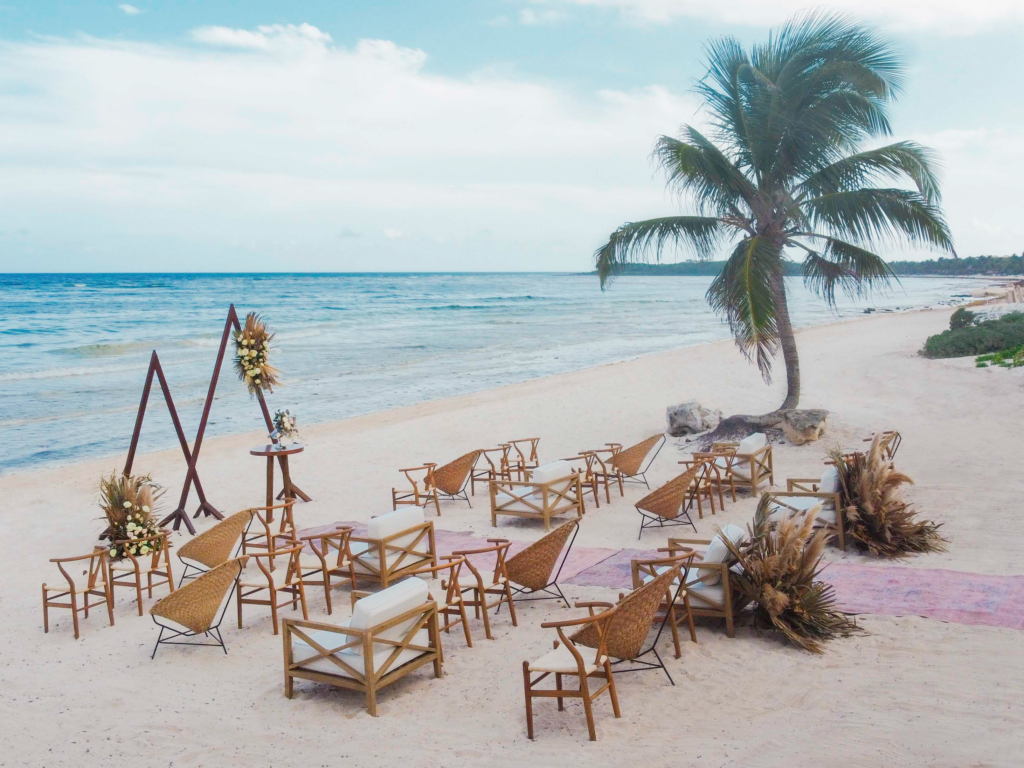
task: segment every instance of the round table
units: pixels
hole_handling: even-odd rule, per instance
[[[288,457],[300,453],[304,450],[304,446],[296,443],[284,449],[276,444],[267,444],[250,448],[250,455],[265,457],[267,461],[266,507],[273,507],[275,501],[274,486],[274,464],[276,459],[280,465],[283,483],[282,497],[287,502],[295,499],[297,494],[308,502],[308,497],[292,484],[289,467]]]

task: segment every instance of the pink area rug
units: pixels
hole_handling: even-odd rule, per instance
[[[921,569],[898,566],[831,563],[823,570],[822,579],[835,587],[840,608],[849,614],[914,615],[962,624],[1024,629],[1024,576],[997,576],[938,569]],[[655,558],[663,555],[655,550],[594,548],[574,546],[562,571],[560,582],[565,585],[596,586],[623,590],[631,588],[631,560],[639,558]],[[449,531],[436,529],[437,552],[444,553],[490,546],[485,539],[466,531]],[[489,556],[473,556],[474,565],[482,571],[493,567],[494,558]],[[301,535],[333,529],[336,524],[303,531]],[[527,542],[513,542],[509,552],[514,553],[526,546]],[[356,536],[365,532],[365,524],[345,523],[356,527]]]

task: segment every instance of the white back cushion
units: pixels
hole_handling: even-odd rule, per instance
[[[703,563],[716,564],[724,563],[731,559],[731,553],[722,540],[721,535],[716,534],[712,539],[703,557]],[[727,524],[721,528],[723,534],[734,544],[738,544],[744,540],[746,535],[744,529],[734,524]],[[721,576],[719,572],[714,572],[709,569],[693,569],[705,581],[701,582],[708,587],[721,582]]]
[[[835,466],[831,465],[824,470],[821,476],[819,488],[821,493],[836,493],[839,488],[839,479],[838,472]]]
[[[556,460],[542,465],[532,470],[530,482],[538,484],[544,484],[567,477],[573,473],[572,465],[568,462],[563,460]]]
[[[360,599],[354,606],[349,626],[354,629],[366,629],[386,622],[426,602],[428,598],[429,590],[426,582],[416,577],[410,577],[397,584],[370,596]],[[415,623],[415,618],[401,623],[377,635],[392,640],[401,640]],[[345,650],[344,653],[362,654],[361,646]]]
[[[382,539],[423,524],[425,520],[423,509],[415,506],[408,506],[395,511],[389,512],[372,519],[368,523],[366,537],[370,539]],[[397,539],[392,544],[396,546],[406,546],[412,543],[419,534],[418,531]]]
[[[759,450],[767,445],[767,436],[763,433],[755,433],[748,436],[741,441],[737,449],[737,454],[746,455],[752,454]]]

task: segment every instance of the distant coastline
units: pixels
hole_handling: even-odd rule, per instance
[[[895,275],[911,277],[967,277],[1024,278],[1024,264],[1021,256],[1013,255],[1005,257],[985,256],[966,257],[958,259],[944,258],[921,261],[894,261],[888,263]],[[620,275],[629,276],[691,276],[712,277],[718,275],[726,261],[685,261],[671,264],[629,264]],[[796,262],[786,262],[786,276],[801,276],[801,265]]]

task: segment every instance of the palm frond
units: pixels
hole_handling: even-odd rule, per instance
[[[718,218],[694,216],[674,216],[624,224],[611,235],[607,243],[594,253],[596,269],[603,287],[628,264],[653,258],[658,261],[666,244],[688,250],[699,259],[706,260],[712,257],[724,237],[732,229]]]
[[[668,178],[668,186],[678,193],[690,193],[699,210],[721,214],[739,215],[742,210],[749,210],[752,202],[758,195],[755,187],[721,150],[694,128],[686,126],[681,134],[685,140],[662,136],[657,142],[653,154],[660,168],[665,171]]]
[[[937,161],[932,151],[914,142],[904,141],[848,156],[815,171],[797,186],[797,190],[817,196],[858,188],[881,179],[893,181],[911,180],[926,203],[937,204],[941,198]]]
[[[770,381],[772,359],[778,349],[779,341],[775,299],[772,292],[771,279],[781,271],[780,250],[765,237],[759,235],[746,238],[737,244],[722,270],[709,287],[706,297],[713,310],[725,318],[740,350],[750,360],[755,361],[765,380]]]
[[[824,254],[802,245],[808,254],[802,266],[805,285],[823,298],[830,308],[835,308],[835,291],[837,287],[852,297],[863,295],[873,287],[889,285],[890,280],[900,281],[896,275],[882,258],[870,251],[832,237],[809,234],[808,236],[825,241]]]

